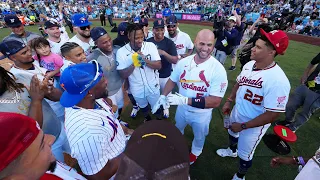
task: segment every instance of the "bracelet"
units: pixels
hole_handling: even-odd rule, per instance
[[[299,163],[297,164],[304,166],[305,166],[305,162],[303,158],[304,157],[299,156],[297,159]]]

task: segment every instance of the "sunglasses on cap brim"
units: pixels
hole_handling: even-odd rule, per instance
[[[100,75],[99,68],[100,70],[98,62],[96,60],[92,60],[91,63],[96,65],[96,72],[95,76],[91,82],[86,85],[86,89],[85,87],[80,93],[81,94],[90,88],[93,83],[98,79],[101,74]]]
[[[79,27],[81,30],[86,30],[88,28],[90,31],[90,25],[87,26]]]
[[[175,25],[167,25],[167,28],[175,28],[177,26]]]

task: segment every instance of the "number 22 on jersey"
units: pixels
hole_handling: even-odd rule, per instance
[[[253,104],[257,105],[261,105],[261,103],[263,100],[263,96],[261,96],[257,94],[253,94],[252,91],[251,92],[248,88],[246,91],[246,94],[244,95],[244,99],[252,103]]]

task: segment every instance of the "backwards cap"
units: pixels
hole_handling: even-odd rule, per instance
[[[1,172],[5,168],[20,155],[28,148],[38,135],[40,131],[40,127],[36,121],[24,115],[18,114],[16,113],[0,112],[0,170]]]

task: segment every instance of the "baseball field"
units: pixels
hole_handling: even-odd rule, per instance
[[[217,149],[228,146],[228,136],[226,131],[223,127],[223,121],[220,109],[215,109],[212,118],[209,135],[207,136],[203,152],[196,162],[190,169],[190,174],[192,179],[203,180],[219,179],[224,180],[230,180],[238,168],[239,159],[223,158],[219,157],[216,153]],[[284,71],[289,79],[291,84],[291,93],[299,85],[300,79],[305,69],[313,57],[320,52],[320,47],[299,42],[294,41],[290,41],[289,48],[284,56],[278,56],[276,59],[277,62]],[[262,141],[257,147],[253,161],[253,165],[245,178],[249,180],[292,180],[297,174],[297,167],[291,166],[285,166],[277,168],[270,168],[270,162],[271,158],[278,155],[268,149]],[[320,113],[315,113],[309,121],[296,132],[298,139],[295,143],[291,144],[292,152],[287,156],[300,156],[311,157],[319,147],[320,143],[319,139],[320,135]],[[132,129],[143,123],[143,117],[141,112],[135,119],[130,118],[131,104],[126,101],[127,106],[125,108],[122,115],[123,120],[129,123]],[[190,24],[180,24],[179,28],[183,31],[189,34],[193,41],[198,31],[204,28],[212,28],[203,26]],[[233,71],[227,70],[229,85],[226,96],[229,94],[232,87],[235,82],[236,76],[241,72],[237,63],[237,69]],[[185,129],[185,136],[187,139],[190,148],[193,136],[190,126]],[[170,107],[170,117],[168,120],[174,123],[174,119],[176,107]],[[10,33],[10,29],[0,29],[0,40]],[[38,26],[25,27],[29,31],[39,33]],[[226,69],[230,67],[231,59],[228,58],[225,65]],[[112,38],[116,37],[118,33],[109,33]],[[99,26],[100,22],[94,22],[94,26]],[[110,32],[111,27],[107,26],[106,29]],[[269,128],[268,132],[272,133],[272,128]],[[281,115],[282,120],[285,115]],[[74,35],[69,34],[70,38]],[[152,25],[151,21],[149,24]],[[317,40],[320,41],[319,37]]]

